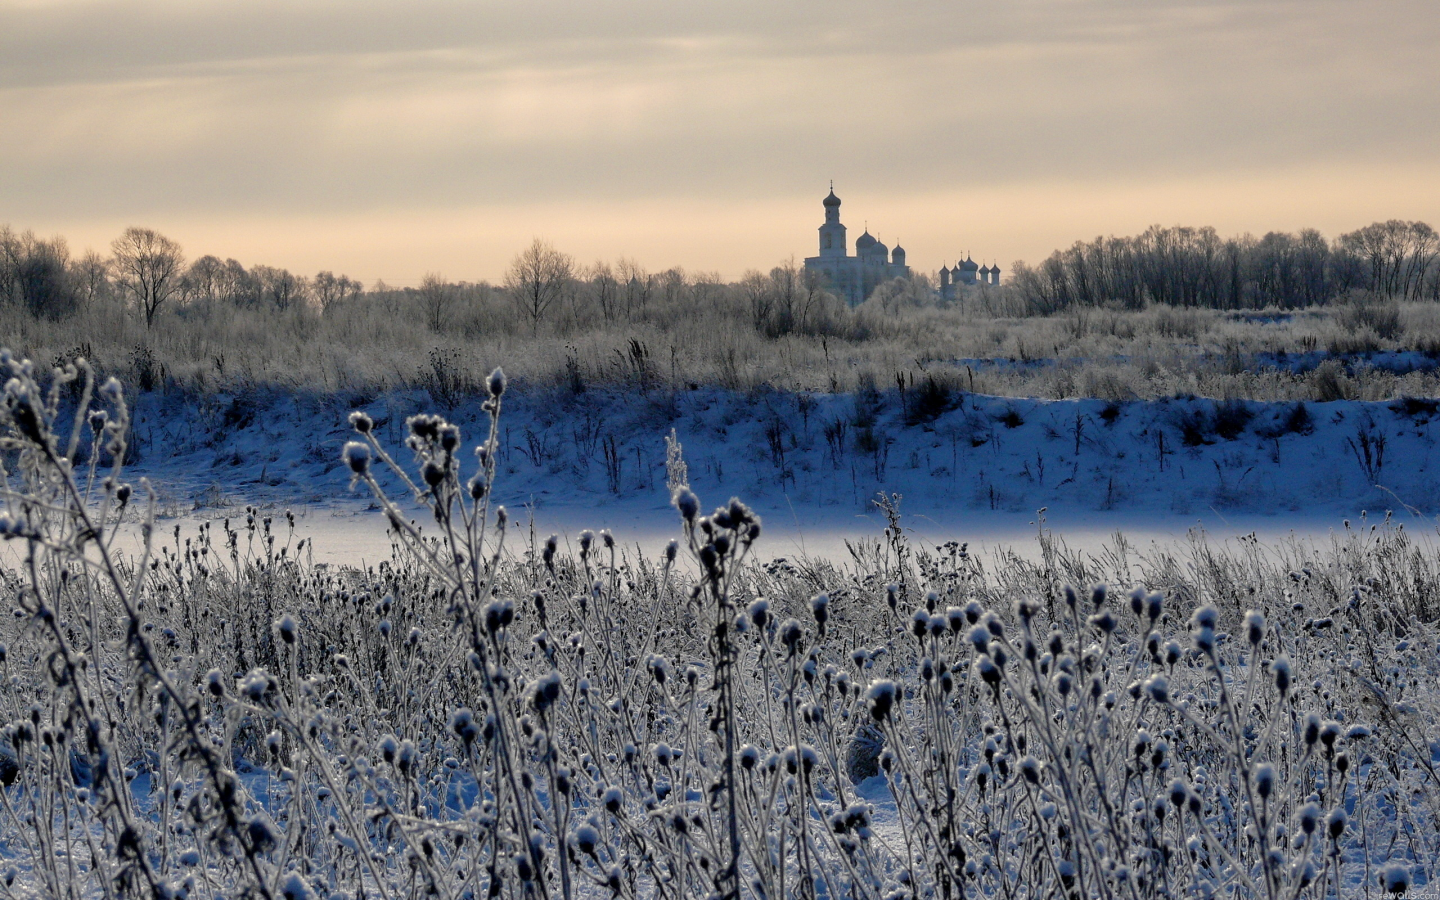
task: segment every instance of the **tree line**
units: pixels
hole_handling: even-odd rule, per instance
[[[346,275],[323,271],[309,277],[266,265],[249,266],[208,254],[188,262],[179,243],[149,228],[130,227],[112,242],[108,257],[92,251],[74,259],[64,237],[46,238],[0,226],[0,306],[22,309],[39,318],[61,321],[91,303],[123,304],[149,328],[164,314],[200,315],[225,308],[281,311],[303,318],[365,303],[418,314],[432,331],[441,332],[465,318],[467,333],[509,331],[568,333],[629,322],[666,321],[698,306],[744,324],[770,339],[792,334],[860,339],[887,329],[906,309],[942,304],[926,275],[883,283],[866,303],[853,310],[828,290],[823,278],[790,260],[765,272],[751,270],[735,281],[675,268],[652,273],[630,258],[584,265],[538,238],[514,257],[500,284],[453,282],[429,272],[417,287],[366,286]],[[1329,241],[1316,230],[1223,238],[1212,228],[1154,227],[1134,237],[1102,237],[1058,251],[1036,267],[1016,262],[1008,285],[985,293],[984,306],[1011,314],[1045,315],[1074,306],[1113,306],[1136,310],[1151,304],[1219,308],[1294,308],[1325,304],[1358,291],[1391,298],[1440,300],[1440,235],[1426,223],[1395,220],[1375,223]]]
[[[1316,229],[1223,238],[1212,228],[1154,226],[1133,237],[1101,237],[1057,251],[1039,265],[1014,264],[1009,288],[1029,313],[1046,314],[1074,306],[1116,305],[1135,310],[1151,303],[1227,309],[1276,307],[1295,308],[1325,304],[1356,291],[1397,299],[1440,300],[1440,235],[1427,223],[1392,220],[1377,222],[1329,241]]]
[[[461,319],[484,320],[484,330],[511,329],[538,335],[544,327],[562,331],[669,317],[673,311],[696,303],[748,322],[759,333],[774,337],[792,333],[841,334],[856,326],[850,309],[826,290],[823,281],[791,260],[764,273],[752,270],[733,283],[714,273],[690,273],[677,267],[653,273],[629,258],[583,265],[538,237],[514,257],[500,284],[451,282],[437,272],[428,272],[417,287],[393,287],[379,280],[368,289],[360,281],[325,270],[309,277],[267,265],[244,266],[236,260],[207,255],[188,262],[179,243],[150,228],[131,227],[112,242],[108,257],[92,251],[73,259],[64,237],[46,238],[0,226],[0,305],[23,309],[39,319],[61,320],[96,302],[123,304],[150,328],[167,312],[193,316],[228,308],[325,315],[360,301],[387,309],[416,311],[431,330],[441,333]],[[902,292],[893,289],[885,293],[887,310]]]
[[[201,303],[226,303],[239,307],[272,307],[281,311],[309,303],[323,309],[336,302],[357,296],[365,289],[359,281],[324,270],[311,278],[296,275],[285,269],[256,264],[248,269],[235,260],[206,255],[187,264],[180,244],[150,228],[130,227],[112,242],[108,258],[92,250],[73,260],[64,237],[41,238],[29,231],[19,233],[0,225],[0,302],[22,307],[37,317],[59,320],[75,312],[85,304],[108,300],[128,303],[151,326],[163,309]]]

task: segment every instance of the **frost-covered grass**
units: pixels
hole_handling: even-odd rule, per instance
[[[682,390],[691,385],[738,390],[852,391],[867,382],[886,387],[901,377],[922,385],[929,377],[950,388],[1010,397],[1148,399],[1179,394],[1275,401],[1383,400],[1440,394],[1440,308],[1435,303],[1388,301],[1368,296],[1305,310],[1215,310],[1154,305],[1142,310],[1079,307],[1044,317],[1013,314],[1006,290],[973,293],[949,307],[873,301],[852,310],[827,299],[824,314],[804,326],[778,332],[758,321],[744,286],[703,278],[682,278],[621,314],[607,315],[580,283],[536,330],[503,293],[476,285],[457,294],[443,324],[433,324],[414,292],[365,294],[318,309],[300,303],[283,310],[210,301],[166,308],[150,328],[134,310],[100,298],[59,320],[31,316],[20,303],[0,307],[0,332],[17,353],[47,364],[86,356],[102,375],[118,377],[129,391],[176,390],[202,395],[262,388],[371,397],[389,390],[428,389],[441,404],[481,382],[492,359],[503,358],[513,379],[532,388],[601,386]]]
[[[1052,545],[1038,562],[984,566],[961,546],[911,547],[897,523],[846,568],[824,562],[752,563],[762,523],[738,500],[705,514],[677,449],[666,462],[678,514],[677,545],[657,559],[625,559],[605,534],[583,536],[576,554],[518,536],[494,500],[504,376],[492,374],[478,440],[439,416],[409,418],[402,452],[359,412],[341,464],[376,497],[395,534],[396,558],[366,571],[310,567],[281,524],[251,513],[185,540],[158,533],[142,556],[122,556],[113,538],[119,518],[153,515],[153,499],[123,473],[128,406],[117,383],[89,393],[83,365],[43,390],[29,365],[10,358],[0,419],[6,508],[0,529],[22,564],[4,576],[16,613],[5,626],[0,765],[0,893],[17,896],[510,897],[1298,897],[1375,896],[1433,882],[1440,853],[1438,560],[1397,528],[1351,530],[1328,551],[1259,547],[1132,559],[1075,557]],[[416,524],[384,487],[399,484],[428,514]]]

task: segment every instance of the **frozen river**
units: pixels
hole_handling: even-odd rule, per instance
[[[1252,535],[1267,547],[1291,541],[1324,546],[1345,530],[1347,519],[1292,515],[1284,517],[1226,516],[1214,512],[1201,516],[1093,512],[1045,515],[1043,526],[1069,550],[1093,556],[1115,548],[1120,534],[1132,555],[1177,548],[1201,537],[1212,545],[1233,546]],[[514,553],[555,533],[573,548],[581,531],[608,529],[626,554],[661,555],[668,541],[681,536],[677,514],[665,508],[639,509],[627,508],[546,510],[531,516],[526,510],[512,511],[507,546]],[[816,515],[816,510],[771,510],[764,517],[764,531],[755,548],[757,558],[824,558],[841,564],[850,561],[849,543],[882,540],[886,523],[881,515]],[[965,543],[981,558],[1006,553],[1037,561],[1042,553],[1038,536],[1041,520],[1036,514],[967,511],[957,516],[906,515],[901,524],[912,547],[931,549],[951,541]],[[337,565],[365,565],[388,558],[392,550],[383,514],[373,509],[295,507],[294,540],[306,539],[314,561]],[[1425,544],[1436,547],[1436,522],[1431,519],[1409,516],[1396,520]],[[177,523],[183,536],[195,534],[200,518],[162,519],[157,529],[162,539],[170,542]],[[282,544],[287,537],[284,510],[266,510]],[[1349,522],[1353,529],[1381,522],[1384,514],[1361,517],[1359,512]],[[244,523],[244,510],[231,512],[232,524]]]

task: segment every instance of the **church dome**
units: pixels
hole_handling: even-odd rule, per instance
[[[899,265],[904,264],[906,256],[904,248],[898,244],[892,249],[892,260],[894,264]]]
[[[876,239],[866,230],[860,237],[856,239],[855,246],[857,252],[867,249],[876,243]]]
[[[988,265],[983,265],[979,271],[981,275],[987,275],[992,271]]]
[[[824,207],[839,207],[841,204],[841,200],[834,193],[832,188],[826,198],[822,201]]]
[[[965,261],[959,264],[957,267],[966,271],[977,271],[980,267],[972,261],[974,260],[967,257]]]
[[[871,252],[882,257],[888,257],[889,253],[889,248],[884,243],[877,240],[871,249]]]

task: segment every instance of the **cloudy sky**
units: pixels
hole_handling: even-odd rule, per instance
[[[826,185],[833,178],[853,240],[863,228],[907,248],[911,264],[929,271],[968,252],[977,260],[1036,260],[1079,238],[1138,232],[1150,224],[1215,224],[1223,233],[1316,227],[1331,235],[1386,217],[1440,221],[1440,18],[1433,0],[1233,0],[1226,2],[1043,0],[856,2],[849,0],[731,0],[727,3],[439,0],[376,4],[356,0],[0,0],[0,224],[69,237],[73,250],[102,249],[128,224],[149,225],[179,240],[191,256],[210,253],[312,273],[322,268],[409,285],[431,270],[456,280],[498,279],[516,250],[540,235],[584,261],[630,255],[652,269],[677,265],[731,276],[813,253]]]

